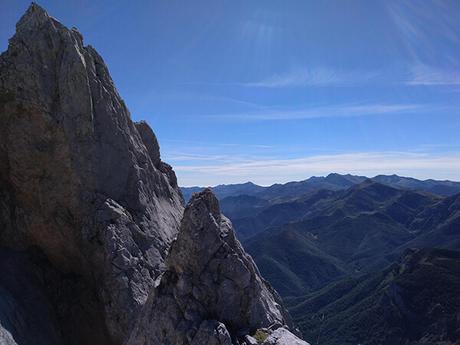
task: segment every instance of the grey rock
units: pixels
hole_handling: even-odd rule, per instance
[[[290,331],[283,327],[281,327],[272,332],[268,337],[263,343],[262,345],[309,345],[308,343],[300,339],[290,332]]]
[[[231,338],[235,341],[255,332],[258,328],[279,325],[293,328],[290,319],[275,291],[261,277],[252,259],[244,251],[236,238],[229,220],[220,213],[218,201],[208,188],[202,192],[194,195],[185,210],[177,240],[173,243],[167,262],[167,270],[164,274],[159,285],[152,293],[138,322],[129,344],[149,344],[153,345],[168,344],[194,344],[196,337],[201,338],[203,323],[222,323],[230,333]],[[211,334],[216,327],[207,326],[205,334]]]
[[[246,335],[244,338],[244,343],[247,345],[258,345],[258,344],[257,340],[253,337],[249,335]]]
[[[159,168],[161,163],[160,154],[160,150],[158,142],[156,137],[153,131],[145,121],[141,121],[136,123],[134,123],[140,135],[143,142],[146,147],[150,157],[155,167]]]
[[[13,338],[11,334],[8,330],[4,328],[0,325],[0,343],[3,345],[18,345],[16,341]]]
[[[183,209],[183,202],[172,167],[161,161],[159,147],[153,132],[146,123],[134,124],[126,107],[115,87],[103,60],[91,46],[84,46],[81,34],[75,29],[68,29],[37,5],[33,3],[16,25],[16,34],[10,39],[8,49],[0,57],[0,221],[1,226],[0,245],[22,250],[37,246],[60,272],[78,275],[97,297],[101,314],[110,335],[106,342],[120,343],[129,332],[132,320],[146,300],[150,290],[164,269],[164,261],[172,241],[176,236]],[[92,343],[87,339],[74,339],[69,342]]]
[[[201,345],[205,344],[210,345],[232,345],[232,343],[230,335],[224,324],[216,321],[203,321],[190,344],[193,345]]]
[[[95,344],[222,345],[241,344],[245,336],[265,327],[269,333],[280,327],[286,330],[285,337],[296,339],[288,330],[293,326],[276,292],[261,277],[253,261],[244,251],[235,237],[230,221],[221,214],[217,200],[209,190],[194,196],[184,213],[183,200],[173,168],[161,161],[160,150],[155,134],[145,122],[134,123],[115,87],[103,60],[91,46],[84,46],[81,34],[75,29],[68,29],[34,3],[16,25],[16,33],[9,41],[8,50],[0,55],[0,270],[0,342],[7,344],[30,345],[53,344],[68,345]]]

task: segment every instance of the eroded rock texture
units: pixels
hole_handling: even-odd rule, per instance
[[[235,238],[230,222],[221,214],[217,201],[209,190],[195,196],[183,215],[183,201],[173,169],[161,160],[158,142],[152,130],[145,122],[133,123],[128,110],[115,88],[104,62],[92,47],[84,45],[78,30],[66,28],[37,5],[33,3],[19,22],[7,51],[0,56],[0,272],[0,343],[12,345],[90,345],[94,344],[223,345],[250,344],[253,334],[259,330],[268,337],[283,329],[288,336],[298,340],[290,331],[292,325],[276,294],[260,276],[256,266]]]
[[[102,59],[92,47],[83,45],[82,37],[76,29],[69,30],[33,3],[17,24],[16,33],[9,43],[8,50],[0,56],[0,246],[22,251],[36,247],[45,254],[53,267],[64,275],[73,273],[84,291],[73,291],[69,299],[90,290],[90,299],[96,299],[96,324],[101,318],[108,329],[100,331],[100,338],[108,342],[121,343],[129,330],[131,321],[144,303],[155,280],[163,270],[163,263],[171,242],[176,235],[183,209],[182,200],[174,173],[170,166],[161,161],[158,143],[152,131],[146,123],[134,124],[124,103],[117,91]],[[77,337],[66,341],[70,343],[91,343]]]
[[[153,292],[129,344],[149,344],[153,345],[168,344],[221,344],[240,344],[246,335],[253,334],[260,328],[276,329],[282,326],[293,328],[290,319],[283,307],[277,294],[261,277],[253,261],[244,251],[236,238],[229,220],[221,214],[217,200],[208,188],[201,193],[194,195],[185,211],[177,240],[173,244],[167,262],[167,270],[163,276],[159,285]],[[298,338],[286,330],[294,340]]]

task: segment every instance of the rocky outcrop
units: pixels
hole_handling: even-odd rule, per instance
[[[217,201],[210,191],[196,195],[184,213],[183,201],[173,168],[161,160],[158,142],[152,129],[144,122],[134,123],[115,87],[103,60],[91,46],[84,46],[82,37],[76,29],[68,29],[33,3],[18,23],[7,51],[0,56],[0,271],[0,343],[15,345],[115,345],[122,344],[227,345],[248,343],[258,330],[269,337],[282,329],[294,339],[292,324],[276,293],[261,277],[255,265],[236,239],[230,223],[220,212]]]
[[[148,344],[152,345],[169,344],[239,344],[244,342],[244,337],[264,328],[268,333],[282,326],[292,328],[292,323],[277,294],[261,277],[253,261],[244,251],[236,238],[229,220],[220,213],[218,201],[209,189],[195,194],[185,210],[177,240],[173,243],[167,262],[167,270],[164,274],[159,285],[152,293],[129,344]],[[291,337],[285,339],[297,339],[300,344],[306,344],[285,329]],[[287,342],[273,342],[273,344],[291,344]]]
[[[22,251],[34,247],[39,248],[59,272],[76,275],[83,285],[89,287],[98,303],[98,317],[106,321],[108,342],[120,343],[129,331],[131,320],[145,302],[155,280],[163,270],[163,264],[171,242],[176,235],[183,209],[181,196],[174,173],[170,167],[161,161],[158,143],[152,131],[146,123],[135,124],[117,91],[102,59],[92,47],[83,45],[82,35],[75,29],[68,29],[33,3],[17,24],[16,33],[9,43],[8,50],[0,56],[0,220],[1,227],[0,245]],[[91,343],[77,337],[69,342],[80,343]]]
[[[261,344],[264,345],[309,345],[305,341],[301,340],[295,336],[285,328],[278,328],[268,336],[266,340]]]

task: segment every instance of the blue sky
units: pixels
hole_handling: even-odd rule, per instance
[[[460,1],[399,0],[299,1],[221,1],[217,0],[197,1],[39,1],[52,15],[68,26],[76,26],[85,38],[85,42],[94,46],[104,58],[134,120],[147,119],[159,138],[163,159],[174,166],[181,185],[210,185],[251,181],[265,185],[335,172],[369,175],[397,173],[416,177],[460,180]],[[13,33],[15,24],[30,2],[17,0],[0,0],[0,49],[5,51],[8,39]]]

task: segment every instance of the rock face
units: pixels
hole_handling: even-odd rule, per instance
[[[288,345],[286,344],[293,345],[308,345],[307,343],[301,340],[295,336],[285,328],[278,328],[268,336],[266,340],[264,341],[262,345]]]
[[[268,336],[276,329],[292,329],[292,325],[276,294],[260,276],[251,258],[247,256],[236,239],[229,221],[221,215],[217,201],[210,191],[197,195],[188,207],[183,218],[183,201],[173,169],[161,160],[158,142],[151,128],[144,122],[134,123],[110,76],[102,59],[91,46],[84,46],[78,30],[66,28],[36,4],[32,4],[18,23],[16,33],[10,40],[8,50],[0,56],[0,271],[0,343],[13,345],[162,344],[221,345],[240,344],[261,327]]]
[[[95,319],[103,319],[107,328],[100,336],[110,342],[121,342],[129,330],[131,320],[145,302],[155,280],[163,270],[163,263],[171,242],[176,235],[183,209],[181,196],[174,173],[170,166],[161,161],[158,143],[152,131],[145,122],[136,124],[131,121],[129,112],[114,86],[104,62],[92,47],[83,45],[82,37],[75,29],[69,30],[33,3],[17,24],[17,32],[10,41],[8,49],[0,58],[0,245],[23,251],[36,246],[49,258],[51,265],[64,274],[75,274],[84,286],[89,287],[97,301]],[[77,338],[74,343],[90,343]]]
[[[218,201],[209,189],[195,194],[185,210],[177,240],[173,244],[167,262],[167,270],[164,274],[159,285],[152,293],[129,344],[148,344],[152,345],[169,344],[240,344],[246,335],[253,334],[260,328],[275,329],[284,326],[293,328],[290,319],[283,307],[277,294],[261,277],[253,261],[244,251],[236,238],[229,220],[220,213]],[[285,329],[291,338],[298,340],[298,344],[306,344]],[[292,344],[288,342],[273,342],[273,344]]]

